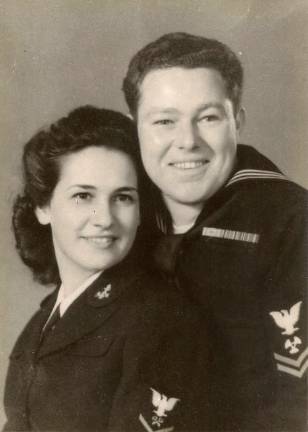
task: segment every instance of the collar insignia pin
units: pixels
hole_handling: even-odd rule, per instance
[[[105,298],[109,298],[111,289],[111,284],[108,284],[106,287],[96,293],[95,296],[97,298],[100,300],[101,300]]]

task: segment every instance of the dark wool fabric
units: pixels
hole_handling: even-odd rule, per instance
[[[206,323],[210,361],[208,373],[209,383],[204,388],[209,396],[210,410],[209,431],[307,431],[307,373],[308,359],[307,336],[307,254],[308,250],[307,231],[307,194],[304,189],[285,178],[271,162],[251,147],[239,145],[236,169],[224,188],[207,201],[193,228],[183,235],[173,235],[169,233],[158,233],[154,255],[157,267],[176,283],[193,304],[199,305]],[[161,227],[168,226],[168,220],[162,221],[162,215],[157,215]]]

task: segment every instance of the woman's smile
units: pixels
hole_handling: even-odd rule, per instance
[[[108,248],[110,246],[114,244],[114,243],[117,239],[117,237],[113,235],[105,235],[103,236],[83,236],[82,238],[89,242],[93,244],[104,248]]]

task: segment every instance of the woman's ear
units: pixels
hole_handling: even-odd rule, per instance
[[[45,206],[43,207],[36,207],[35,209],[35,213],[38,220],[40,224],[45,225],[49,224],[50,222],[50,213],[49,206]]]
[[[246,112],[244,108],[245,107],[241,107],[238,112],[236,116],[236,126],[238,135],[241,134],[242,131],[245,125],[246,119]]]

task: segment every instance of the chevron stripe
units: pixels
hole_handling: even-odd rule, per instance
[[[305,351],[299,356],[297,360],[292,359],[288,357],[283,356],[276,353],[274,353],[274,355],[275,359],[283,363],[288,364],[297,368],[299,368],[301,364],[305,359],[308,355],[308,346]]]
[[[245,169],[246,170],[241,170],[236,173],[235,174],[229,181],[226,185],[226,187],[236,182],[245,180],[250,179],[271,179],[288,180],[288,178],[282,174],[272,171],[263,170],[259,170]]]
[[[290,367],[279,364],[277,364],[277,368],[278,370],[289,374],[301,379],[305,372],[308,367],[308,358],[305,363],[303,365],[299,370],[291,368]]]

